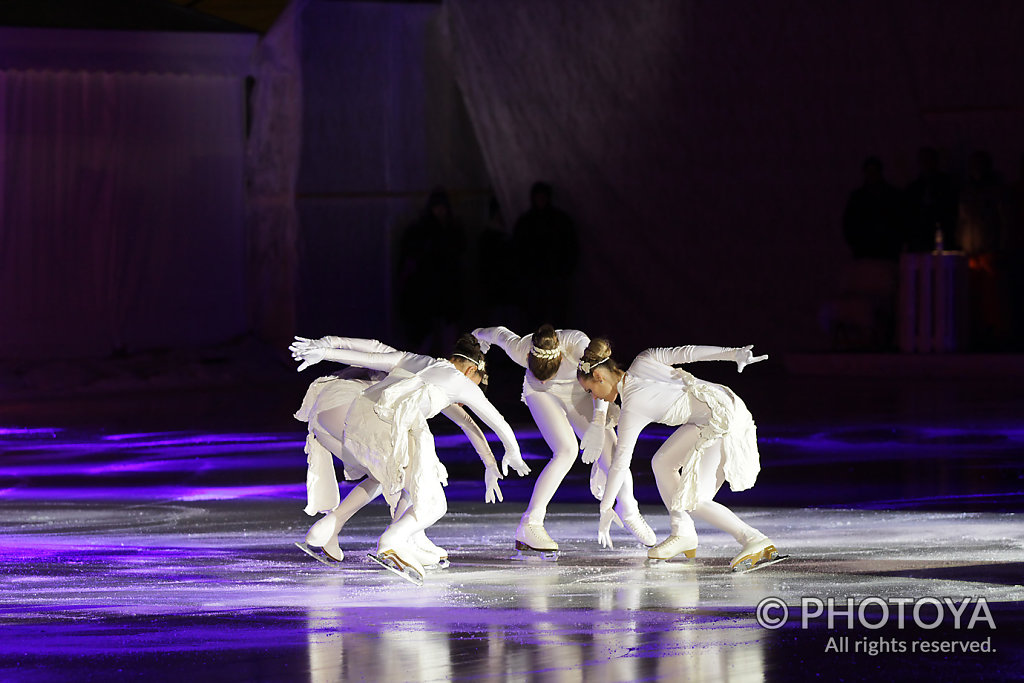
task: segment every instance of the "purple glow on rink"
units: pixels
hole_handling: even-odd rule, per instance
[[[57,428],[22,428],[0,427],[0,436],[55,436],[64,430]]]
[[[794,656],[824,672],[837,662],[822,649],[829,633],[762,630],[753,619],[754,606],[766,596],[914,595],[984,595],[1000,606],[1022,598],[1019,586],[1007,582],[1020,558],[1013,514],[928,511],[976,507],[1002,511],[1022,508],[1019,433],[1008,430],[859,427],[760,428],[763,470],[755,488],[731,497],[728,504],[794,555],[787,563],[745,576],[726,571],[736,542],[701,523],[698,560],[645,566],[646,550],[616,528],[614,550],[596,547],[596,506],[587,483],[590,467],[574,465],[549,510],[545,525],[563,548],[558,562],[512,561],[512,534],[550,450],[530,423],[515,431],[535,474],[501,480],[505,503],[484,506],[480,462],[462,433],[439,433],[435,444],[450,473],[448,514],[431,529],[431,538],[451,552],[452,568],[431,571],[423,588],[413,587],[365,560],[390,517],[382,500],[369,505],[344,526],[339,538],[347,558],[338,566],[324,566],[294,548],[315,518],[305,514],[304,432],[47,430],[0,436],[4,466],[0,473],[0,611],[6,616],[0,646],[0,680],[19,680],[26,669],[71,672],[83,680],[117,674],[159,679],[170,657],[176,662],[171,678],[381,680],[500,680],[511,672],[529,678],[585,675],[598,680],[692,680],[747,677],[757,681],[790,674]],[[673,430],[654,426],[643,433],[634,460],[635,490],[650,524],[663,536],[669,523],[651,479],[649,458]],[[986,672],[1003,671],[1022,630],[1017,612],[999,613],[999,658],[978,659]],[[940,679],[950,663],[927,659],[914,669]],[[914,476],[879,477],[879,462],[890,472],[912,472]]]

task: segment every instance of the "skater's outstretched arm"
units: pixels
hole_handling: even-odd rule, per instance
[[[752,352],[752,345],[736,347],[697,346],[690,345],[676,347],[654,348],[648,349],[640,354],[637,359],[648,357],[667,365],[673,365],[712,360],[733,361],[737,363],[737,368],[740,373],[746,365],[762,361],[767,359],[768,355],[754,356]]]
[[[462,429],[483,463],[485,467],[485,483],[487,487],[485,495],[485,502],[491,503],[504,500],[497,482],[501,477],[496,460],[483,432],[466,410],[454,404],[440,411]]]
[[[481,342],[482,348],[486,354],[489,344],[495,344],[502,348],[512,361],[523,367],[527,367],[529,354],[532,347],[532,335],[520,336],[503,326],[487,328],[478,328],[471,333]]]
[[[456,397],[455,402],[460,403],[472,410],[480,419],[492,429],[502,442],[505,452],[502,461],[502,471],[506,476],[510,467],[521,476],[529,475],[530,469],[523,459],[513,431],[507,422],[488,400],[477,386],[469,382],[461,389]]]
[[[294,354],[296,360],[302,361],[297,370],[301,371],[312,365],[324,360],[328,360],[349,365],[389,372],[410,354],[404,352],[396,351],[382,353],[358,351],[350,349],[325,348],[308,348]]]
[[[309,348],[323,348],[348,349],[366,352],[379,353],[385,353],[397,351],[395,348],[374,339],[353,338],[334,336],[327,336],[317,339],[312,339],[296,336],[295,340],[289,348],[295,354],[296,350],[300,351]]]

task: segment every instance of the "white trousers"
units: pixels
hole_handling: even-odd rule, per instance
[[[571,468],[579,453],[579,444],[577,437],[582,438],[591,420],[550,392],[536,392],[525,395],[525,401],[545,441],[552,452],[552,458],[539,475],[526,511],[525,516],[531,524],[542,524],[549,504],[562,481]],[[637,502],[633,495],[633,484],[631,476],[626,476],[617,499],[627,513],[637,510]],[[607,475],[615,445],[615,432],[611,429],[606,429],[605,445],[600,456],[599,465]]]
[[[447,503],[441,482],[431,477],[424,477],[418,484],[417,505],[411,505],[408,496],[404,491],[395,509],[393,521],[379,539],[379,549],[385,549],[406,542],[412,537],[421,533],[441,518],[447,512]],[[350,490],[337,507],[325,516],[334,520],[334,526],[338,530],[362,508],[382,493],[381,485],[373,477],[368,477]],[[341,437],[344,431],[345,421],[349,408],[345,406],[319,413],[314,428],[314,435],[323,446],[335,454],[342,453]]]
[[[695,423],[682,424],[659,448],[653,457],[652,465],[659,493],[670,514],[672,536],[697,536],[692,516],[733,536],[741,545],[763,536],[759,531],[745,523],[725,506],[712,500],[725,481],[724,460],[720,439],[715,440],[705,448],[698,469],[698,505],[689,513],[671,510],[671,502],[681,483],[681,470],[690,458],[694,457],[700,431],[700,423],[710,418],[710,410],[702,402],[693,400],[691,418]]]

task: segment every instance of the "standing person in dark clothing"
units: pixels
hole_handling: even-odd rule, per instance
[[[574,222],[566,213],[552,205],[552,187],[545,182],[535,182],[531,189],[531,207],[516,221],[513,237],[521,289],[525,296],[526,326],[537,326],[550,320],[558,327],[567,326],[568,302],[572,295],[573,277],[578,261],[578,242]]]
[[[872,259],[897,260],[905,238],[901,225],[901,193],[884,179],[882,162],[875,156],[866,159],[862,167],[864,180],[863,185],[853,191],[850,195],[843,214],[843,231],[844,237],[855,259]]]
[[[400,242],[396,281],[397,307],[401,326],[408,345],[418,351],[436,355],[454,339],[456,328],[462,314],[462,297],[458,295],[463,283],[464,255],[466,244],[465,232],[453,215],[448,194],[442,189],[437,189],[431,193],[421,217],[406,229]]]
[[[951,176],[941,171],[939,167],[939,156],[936,148],[924,147],[919,152],[919,176],[907,186],[905,193],[907,212],[907,229],[906,244],[908,252],[917,253],[930,252],[939,245],[940,229],[943,248],[953,249],[957,224],[958,204],[957,187]]]

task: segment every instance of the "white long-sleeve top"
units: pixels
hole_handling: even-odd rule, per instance
[[[497,463],[485,435],[480,427],[467,411],[457,404],[453,404],[441,410],[441,414],[448,418],[462,430],[486,467],[497,469]],[[400,353],[397,349],[374,339],[350,338],[334,336],[328,336],[321,339],[333,349],[345,349],[370,353]],[[414,373],[414,369],[405,367],[400,363],[390,372],[408,376]],[[399,373],[400,369],[407,372]]]
[[[526,369],[523,387],[523,398],[534,392],[569,389],[583,391],[577,382],[576,371],[583,354],[591,340],[585,333],[577,330],[556,330],[559,346],[562,356],[560,365],[554,376],[544,381],[538,380],[529,369],[528,362],[530,352],[533,347],[533,335],[520,336],[503,326],[480,328],[473,331],[473,335],[483,343],[498,345],[516,363]],[[607,402],[599,399],[593,399],[594,418],[603,422],[608,406]]]
[[[618,388],[621,405],[618,429],[618,439],[610,468],[604,501],[608,505],[613,504],[629,466],[640,433],[648,425],[655,422],[673,426],[690,423],[701,426],[701,435],[693,455],[684,466],[682,483],[670,509],[692,510],[697,505],[696,474],[701,453],[714,439],[723,438],[724,471],[732,489],[737,491],[752,487],[760,468],[753,420],[743,402],[727,387],[698,379],[689,373],[672,365],[711,360],[735,360],[740,349],[705,346],[682,346],[669,348],[650,348],[638,355],[620,381]],[[710,410],[711,418],[692,422],[690,412],[691,400],[702,401]]]
[[[415,376],[441,392],[440,401],[436,390],[432,401],[426,396],[420,396],[417,407],[425,420],[443,412],[459,425],[462,417],[469,418],[456,404],[461,404],[469,408],[494,431],[501,441],[507,454],[520,455],[520,450],[512,429],[501,415],[486,398],[481,390],[449,361],[396,350],[375,340],[338,337],[328,338],[333,348],[325,349],[325,359],[337,362],[390,373],[403,370],[411,376]],[[466,432],[476,447],[478,439],[486,440],[481,433],[472,436]]]

